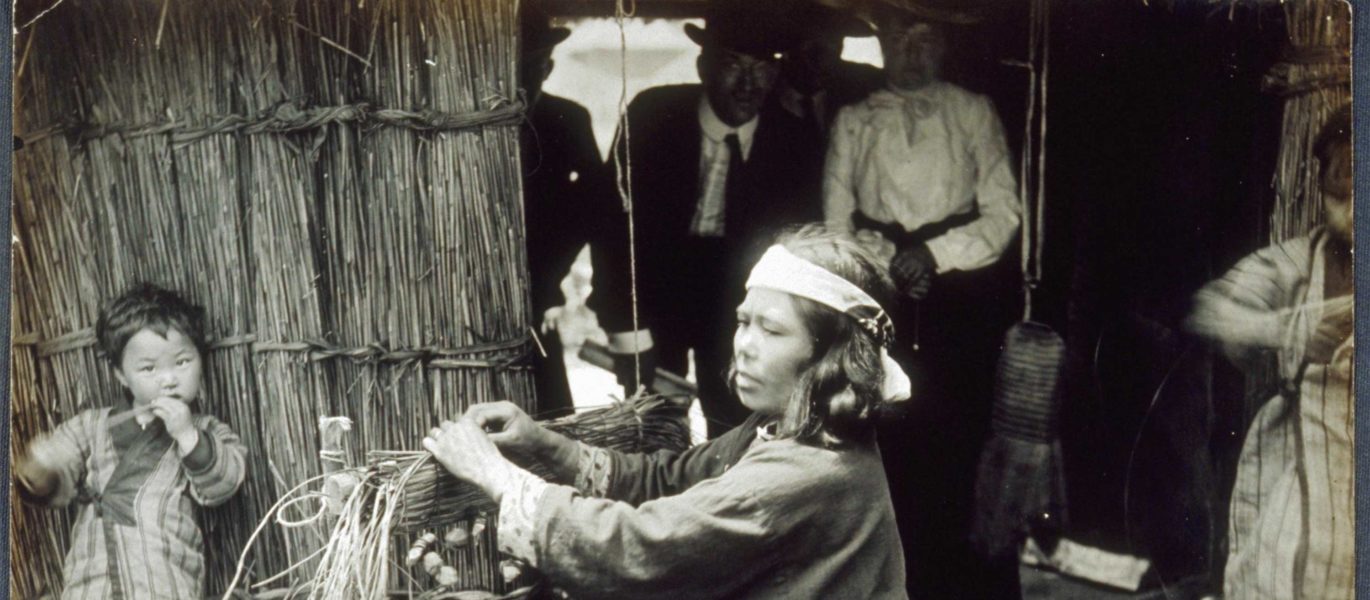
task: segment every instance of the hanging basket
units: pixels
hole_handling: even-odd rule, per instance
[[[986,556],[997,557],[1013,552],[1034,523],[1045,521],[1060,523],[1065,518],[1064,483],[1059,443],[1056,439],[1056,425],[1060,404],[1059,385],[1065,353],[1064,341],[1049,327],[1037,322],[1022,322],[1010,328],[1005,337],[1004,347],[995,376],[995,394],[991,426],[992,435],[982,452],[977,471],[975,500],[976,504],[971,540],[976,550]]]

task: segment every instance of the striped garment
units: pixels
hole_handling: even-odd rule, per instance
[[[167,599],[200,598],[205,594],[202,537],[196,518],[196,505],[213,506],[225,502],[238,490],[245,477],[246,450],[230,427],[209,415],[193,415],[192,421],[201,434],[196,448],[183,458],[159,419],[144,428],[131,419],[111,428],[108,424],[113,408],[85,410],[33,444],[32,456],[61,475],[59,487],[46,501],[50,506],[81,504],[63,569],[63,599]]]
[[[1231,599],[1351,599],[1354,594],[1354,418],[1351,369],[1353,341],[1348,321],[1345,339],[1325,364],[1305,356],[1308,343],[1325,314],[1350,301],[1346,298],[1324,299],[1326,232],[1318,230],[1310,237],[1299,238],[1258,251],[1199,292],[1191,324],[1195,330],[1240,346],[1277,348],[1283,391],[1260,408],[1243,444],[1231,503],[1228,558],[1224,580],[1224,597]],[[1278,317],[1273,327],[1248,317],[1235,325],[1221,315],[1241,314],[1248,309]]]

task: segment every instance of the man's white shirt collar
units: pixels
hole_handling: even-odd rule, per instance
[[[706,97],[701,95],[698,111],[698,117],[704,137],[709,141],[719,144],[723,144],[726,136],[735,132],[738,136],[744,159],[749,158],[752,143],[759,120],[759,116],[755,116],[750,120],[739,127],[735,128],[728,126],[715,114]]]

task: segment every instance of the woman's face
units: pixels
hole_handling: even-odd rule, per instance
[[[946,39],[941,29],[929,23],[908,22],[897,25],[887,25],[878,38],[884,60],[884,69],[887,83],[895,88],[912,91],[922,88],[940,78],[942,62],[946,51]]]
[[[787,293],[761,288],[749,289],[737,312],[737,327],[734,338],[734,365],[733,382],[741,402],[751,410],[764,415],[777,417],[783,415],[802,371],[808,366],[814,351],[813,340],[798,311],[794,298]]]

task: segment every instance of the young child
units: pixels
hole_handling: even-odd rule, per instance
[[[102,311],[96,326],[97,340],[125,390],[124,401],[111,408],[87,409],[30,445],[29,457],[16,468],[18,493],[28,502],[60,508],[74,501],[81,505],[65,560],[63,598],[198,598],[204,596],[204,561],[195,505],[214,506],[229,500],[244,480],[246,450],[233,430],[212,416],[193,413],[189,405],[199,397],[206,346],[203,309],[164,289],[143,283],[117,298]]]
[[[1240,366],[1256,350],[1276,351],[1282,390],[1261,406],[1247,432],[1239,459],[1230,508],[1227,559],[1223,585],[1225,598],[1262,599],[1287,598],[1351,599],[1355,595],[1354,410],[1352,375],[1354,310],[1352,256],[1352,122],[1350,106],[1346,105],[1325,124],[1314,145],[1326,223],[1305,235],[1262,249],[1239,261],[1226,275],[1200,289],[1186,327],[1217,342]]]

